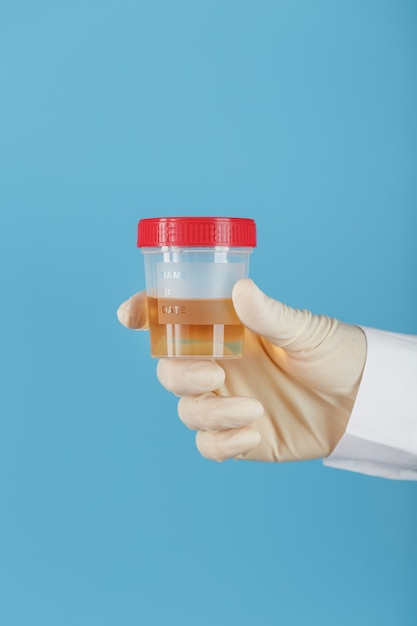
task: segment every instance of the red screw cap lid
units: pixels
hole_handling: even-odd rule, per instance
[[[256,225],[253,219],[244,218],[212,217],[166,217],[164,218],[146,218],[139,221],[137,243],[138,247],[184,246],[195,247],[223,246],[240,247],[256,247]]]

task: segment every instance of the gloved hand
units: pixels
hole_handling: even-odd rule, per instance
[[[343,434],[352,411],[365,362],[366,342],[364,332],[358,327],[304,310],[293,309],[268,297],[249,279],[242,279],[235,285],[232,296],[235,309],[245,328],[244,354],[241,358],[228,360],[212,360],[160,359],[157,369],[158,378],[164,387],[179,396],[178,411],[181,420],[190,428],[197,431],[196,443],[201,454],[209,459],[222,460],[233,457],[263,461],[283,461],[322,458],[330,454]],[[118,316],[122,324],[130,328],[147,328],[146,295],[141,291],[119,307]]]

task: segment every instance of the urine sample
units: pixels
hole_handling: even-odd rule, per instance
[[[212,217],[163,217],[141,219],[138,225],[138,246],[143,253],[148,307],[151,355],[155,357],[188,357],[234,358],[241,356],[243,348],[244,329],[234,309],[231,296],[234,284],[240,279],[248,276],[250,255],[256,244],[256,225],[253,219],[244,218]]]

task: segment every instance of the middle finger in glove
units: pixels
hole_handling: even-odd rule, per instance
[[[238,397],[232,396],[228,397],[218,396],[213,393],[208,393],[200,395],[185,396],[180,399],[178,405],[178,414],[181,420],[189,428],[193,430],[216,431],[243,427],[252,423],[258,419],[263,413],[263,408],[260,402],[254,399],[247,397]]]

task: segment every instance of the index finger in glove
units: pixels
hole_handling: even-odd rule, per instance
[[[145,291],[141,291],[132,296],[120,305],[117,311],[117,316],[121,324],[127,328],[144,330],[148,328],[148,321],[147,298]]]
[[[168,390],[179,396],[194,395],[210,392],[219,388],[223,383],[225,379],[225,372],[216,362],[208,360],[203,360],[199,361],[183,359],[162,359],[158,362],[157,371],[157,376],[162,385]]]

